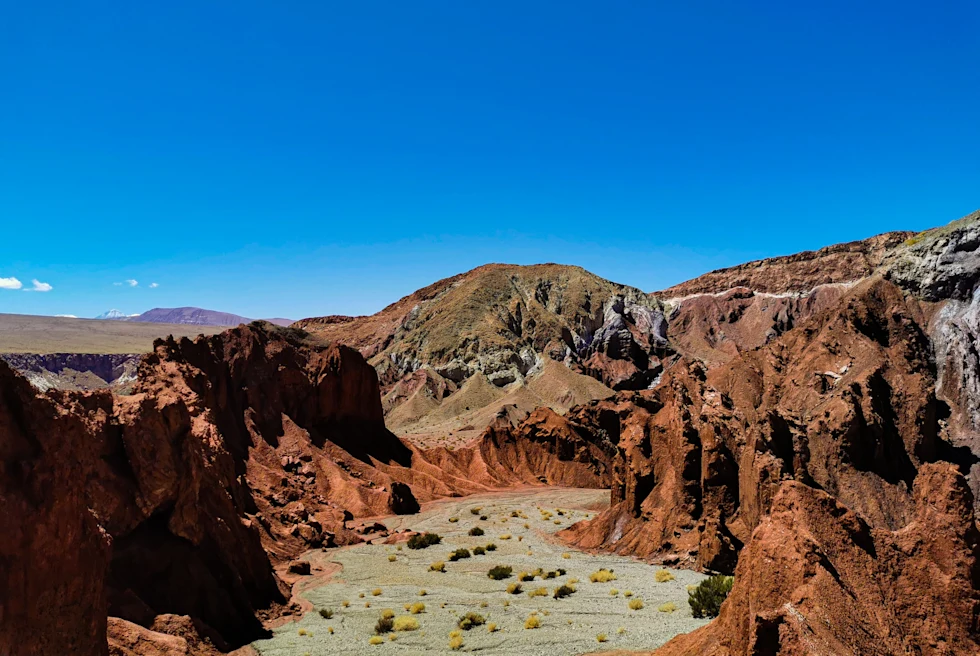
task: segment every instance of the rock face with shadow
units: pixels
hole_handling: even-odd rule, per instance
[[[207,654],[235,648],[264,635],[262,619],[288,610],[289,588],[276,572],[307,549],[347,544],[367,539],[356,518],[418,511],[420,501],[509,485],[557,483],[597,487],[609,482],[603,451],[578,437],[562,418],[543,409],[517,427],[505,422],[469,449],[420,451],[403,443],[385,428],[376,371],[350,347],[310,343],[302,332],[254,323],[206,338],[157,341],[154,352],[142,358],[132,396],[113,396],[109,391],[39,393],[22,377],[0,362],[0,516],[6,529],[0,537],[5,585],[0,593],[0,653],[16,655],[61,653],[112,654],[176,653]]]

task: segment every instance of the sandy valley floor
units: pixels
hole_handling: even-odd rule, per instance
[[[252,644],[262,656],[317,656],[329,654],[450,654],[450,635],[463,615],[471,611],[484,616],[486,624],[461,633],[462,652],[555,656],[611,649],[655,648],[677,634],[691,631],[707,621],[691,618],[685,587],[703,580],[702,574],[672,569],[675,580],[657,583],[654,574],[662,568],[619,556],[586,554],[566,548],[552,538],[550,534],[592,514],[608,500],[608,491],[553,489],[472,497],[433,504],[417,515],[385,519],[388,528],[435,532],[443,537],[442,543],[419,551],[393,545],[362,545],[308,555],[315,567],[341,569],[325,585],[313,586],[302,593],[316,610],[275,630],[274,637]],[[391,609],[397,617],[410,616],[419,623],[419,629],[385,635],[383,644],[371,645],[375,624],[384,609]],[[522,571],[532,572],[540,567],[544,572],[565,569],[565,574],[549,580],[537,579],[522,583],[523,593],[510,595],[506,590]],[[494,543],[497,550],[450,563],[448,555],[458,547],[474,548]],[[486,572],[495,565],[512,566],[514,576],[500,581],[489,579]],[[592,584],[588,576],[601,568],[613,569],[618,580]],[[553,589],[576,579],[574,595],[554,600]],[[411,615],[404,606],[421,602],[426,606],[423,613]],[[541,628],[525,629],[526,619],[536,612]],[[429,571],[430,563],[445,561],[445,573]],[[629,599],[642,599],[643,609],[629,610]],[[670,601],[678,608],[673,612],[662,612],[657,609]],[[545,587],[549,595],[532,597],[527,593]],[[486,532],[477,538],[467,534],[473,526]],[[331,620],[320,617],[320,608],[334,611]],[[606,642],[599,643],[598,634],[605,634]]]

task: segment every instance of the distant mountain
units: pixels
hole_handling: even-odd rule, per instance
[[[98,320],[127,320],[138,315],[132,314],[133,315],[126,314],[117,309],[110,309],[110,310],[99,315],[94,318]]]
[[[138,315],[123,318],[129,321],[138,322],[230,327],[252,322],[252,319],[239,315],[194,307],[180,307],[178,308],[155,308]],[[286,326],[291,324],[292,320],[281,318],[267,319],[265,320],[277,325]],[[99,317],[103,318],[117,318],[115,317]]]

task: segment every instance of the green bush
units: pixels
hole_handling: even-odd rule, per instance
[[[476,546],[472,551],[473,555],[484,555],[486,554],[486,550],[485,548],[481,546]]]
[[[508,578],[512,575],[512,567],[508,566],[502,566],[498,565],[490,569],[488,573],[488,577],[494,580],[502,580]]]
[[[481,536],[485,533],[483,529],[479,527],[472,527],[467,533],[471,536]]]
[[[320,616],[325,619],[332,619],[334,612],[330,609],[323,608],[319,610]]]
[[[688,600],[694,618],[713,618],[718,616],[722,604],[729,594],[733,585],[733,577],[721,575],[713,575],[703,581],[694,589],[690,591]]]
[[[491,543],[486,546],[486,551],[490,552],[494,551],[498,548],[497,547],[494,543]]]
[[[423,549],[441,543],[441,537],[437,534],[426,532],[426,533],[414,535],[408,540],[407,545],[409,548],[414,550]]]
[[[465,548],[459,548],[449,555],[449,560],[454,562],[461,559],[470,558],[471,554],[469,550]]]

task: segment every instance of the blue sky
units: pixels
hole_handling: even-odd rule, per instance
[[[111,307],[134,313],[158,306],[196,305],[255,317],[369,313],[436,279],[491,261],[572,263],[617,281],[653,291],[718,267],[900,229],[918,230],[947,222],[980,207],[980,62],[975,41],[980,28],[980,3],[832,2],[292,2],[41,2],[6,3],[0,39],[0,312],[92,316]],[[51,290],[25,292],[37,280]]]

